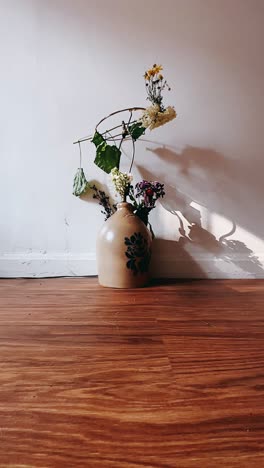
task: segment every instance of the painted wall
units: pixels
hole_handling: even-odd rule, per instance
[[[166,103],[175,105],[178,115],[177,120],[147,135],[144,142],[138,144],[136,159],[136,177],[159,179],[166,184],[167,196],[150,219],[156,234],[154,264],[158,275],[200,277],[264,277],[263,161],[263,99],[264,65],[263,52],[264,30],[264,0],[136,0],[129,2],[122,0],[2,0],[0,4],[1,38],[1,100],[0,269],[0,276],[39,276],[96,274],[95,249],[96,234],[103,221],[99,207],[91,201],[80,200],[72,196],[72,179],[78,164],[78,150],[72,144],[74,139],[89,134],[98,120],[114,110],[133,105],[146,105],[143,72],[154,63],[162,63],[172,88]],[[94,153],[91,143],[83,146],[85,170],[88,178],[105,183],[105,176],[92,164]],[[124,158],[122,169],[128,170],[129,155]]]

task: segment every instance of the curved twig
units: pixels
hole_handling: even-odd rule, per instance
[[[141,107],[135,107],[131,108],[127,108],[116,111],[115,111],[111,113],[107,116],[101,119],[97,125],[96,124],[95,130],[97,130],[100,124],[104,121],[112,116],[117,114],[120,113],[128,111],[131,112],[139,110],[145,110],[145,108]]]
[[[128,111],[129,113],[130,111],[130,116],[129,120],[126,124],[127,126],[128,124],[137,122],[137,120],[131,121],[133,111],[137,111],[140,110],[144,111],[146,109],[142,107],[132,107],[134,108],[129,108],[123,109],[113,112],[99,121],[96,126],[95,129],[96,132],[98,128],[101,123],[116,114]],[[81,143],[85,141],[90,141],[93,137],[93,135],[89,135],[78,139],[78,140],[73,142],[73,144],[77,144]],[[123,126],[123,124],[120,124],[109,129],[102,133],[102,135],[105,135],[110,132],[114,130]],[[123,134],[119,134],[115,136],[114,135],[113,139],[118,136],[122,135]]]

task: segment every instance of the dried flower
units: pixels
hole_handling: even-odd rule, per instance
[[[141,198],[141,204],[142,204],[147,208],[153,209],[158,198],[165,196],[164,185],[157,181],[151,182],[144,180],[142,180],[142,181],[136,184],[135,187],[136,191],[135,196],[137,198]]]
[[[170,91],[170,88],[167,82],[164,78],[162,74],[160,73],[163,69],[162,65],[153,64],[153,67],[146,71],[144,75],[145,80],[145,84],[148,97],[146,98],[154,105],[159,105],[159,111],[162,112],[166,110],[162,103],[163,99],[162,91],[166,88]]]
[[[144,76],[145,80],[149,80],[148,81],[150,80],[150,76],[148,72],[145,72]]]
[[[116,168],[114,168],[113,170],[112,168],[110,175],[116,191],[122,198],[123,201],[125,201],[133,178],[132,174],[123,173]]]
[[[159,107],[158,103],[147,108],[146,109],[143,113],[140,119],[141,122],[143,127],[148,128],[151,130],[158,127],[163,125],[168,122],[174,119],[177,115],[175,110],[173,106],[169,106],[163,111],[160,110],[160,105]]]
[[[133,186],[130,186],[129,195],[133,205],[134,209],[134,213],[144,222],[146,226],[150,226],[149,227],[153,238],[154,234],[148,219],[149,218],[149,214],[155,207],[156,201],[161,197],[165,196],[164,185],[157,181],[151,182],[144,180],[136,184],[134,190]]]
[[[147,76],[153,76],[163,70],[163,69],[162,65],[160,65],[154,64],[153,67],[148,70],[145,74],[146,75],[147,73]]]
[[[90,187],[95,193],[93,194],[93,198],[98,200],[99,204],[99,205],[103,207],[103,210],[100,212],[105,215],[105,222],[116,210],[116,205],[111,205],[110,202],[109,196],[107,196],[105,192],[101,190],[100,190],[94,185]]]

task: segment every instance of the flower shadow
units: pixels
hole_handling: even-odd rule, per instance
[[[154,246],[156,252],[154,266],[158,266],[159,262],[164,258],[168,259],[170,276],[185,277],[253,277],[264,278],[263,266],[256,254],[242,241],[228,238],[236,232],[236,223],[252,232],[260,234],[262,226],[251,212],[246,217],[245,209],[261,191],[257,177],[254,178],[254,171],[249,171],[247,175],[243,172],[248,168],[243,167],[238,171],[234,162],[225,159],[223,155],[214,151],[199,148],[187,147],[181,154],[164,146],[152,149],[148,148],[162,160],[162,177],[143,167],[137,166],[142,177],[151,180],[158,178],[165,184],[166,197],[160,201],[163,208],[177,217],[179,224],[178,233],[174,233],[178,240],[155,239]],[[232,221],[233,225],[230,231],[224,234],[218,240],[210,231],[210,227],[204,228],[201,221],[201,210],[203,206],[208,210],[219,214]],[[239,187],[242,193],[242,186],[246,193],[246,201],[242,202],[237,192]]]
[[[156,155],[158,159],[162,161],[163,181],[179,192],[185,197],[205,207],[209,210],[224,216],[228,219],[235,219],[238,224],[257,236],[264,238],[264,226],[261,214],[263,210],[262,203],[264,193],[262,175],[264,171],[264,159],[259,161],[241,160],[233,158],[226,158],[223,154],[208,148],[202,148],[187,146],[180,153],[171,147],[163,146],[146,149]]]

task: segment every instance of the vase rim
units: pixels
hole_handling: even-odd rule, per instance
[[[131,203],[125,202],[121,202],[117,204],[117,208],[118,210],[124,208],[133,209],[133,205]]]

